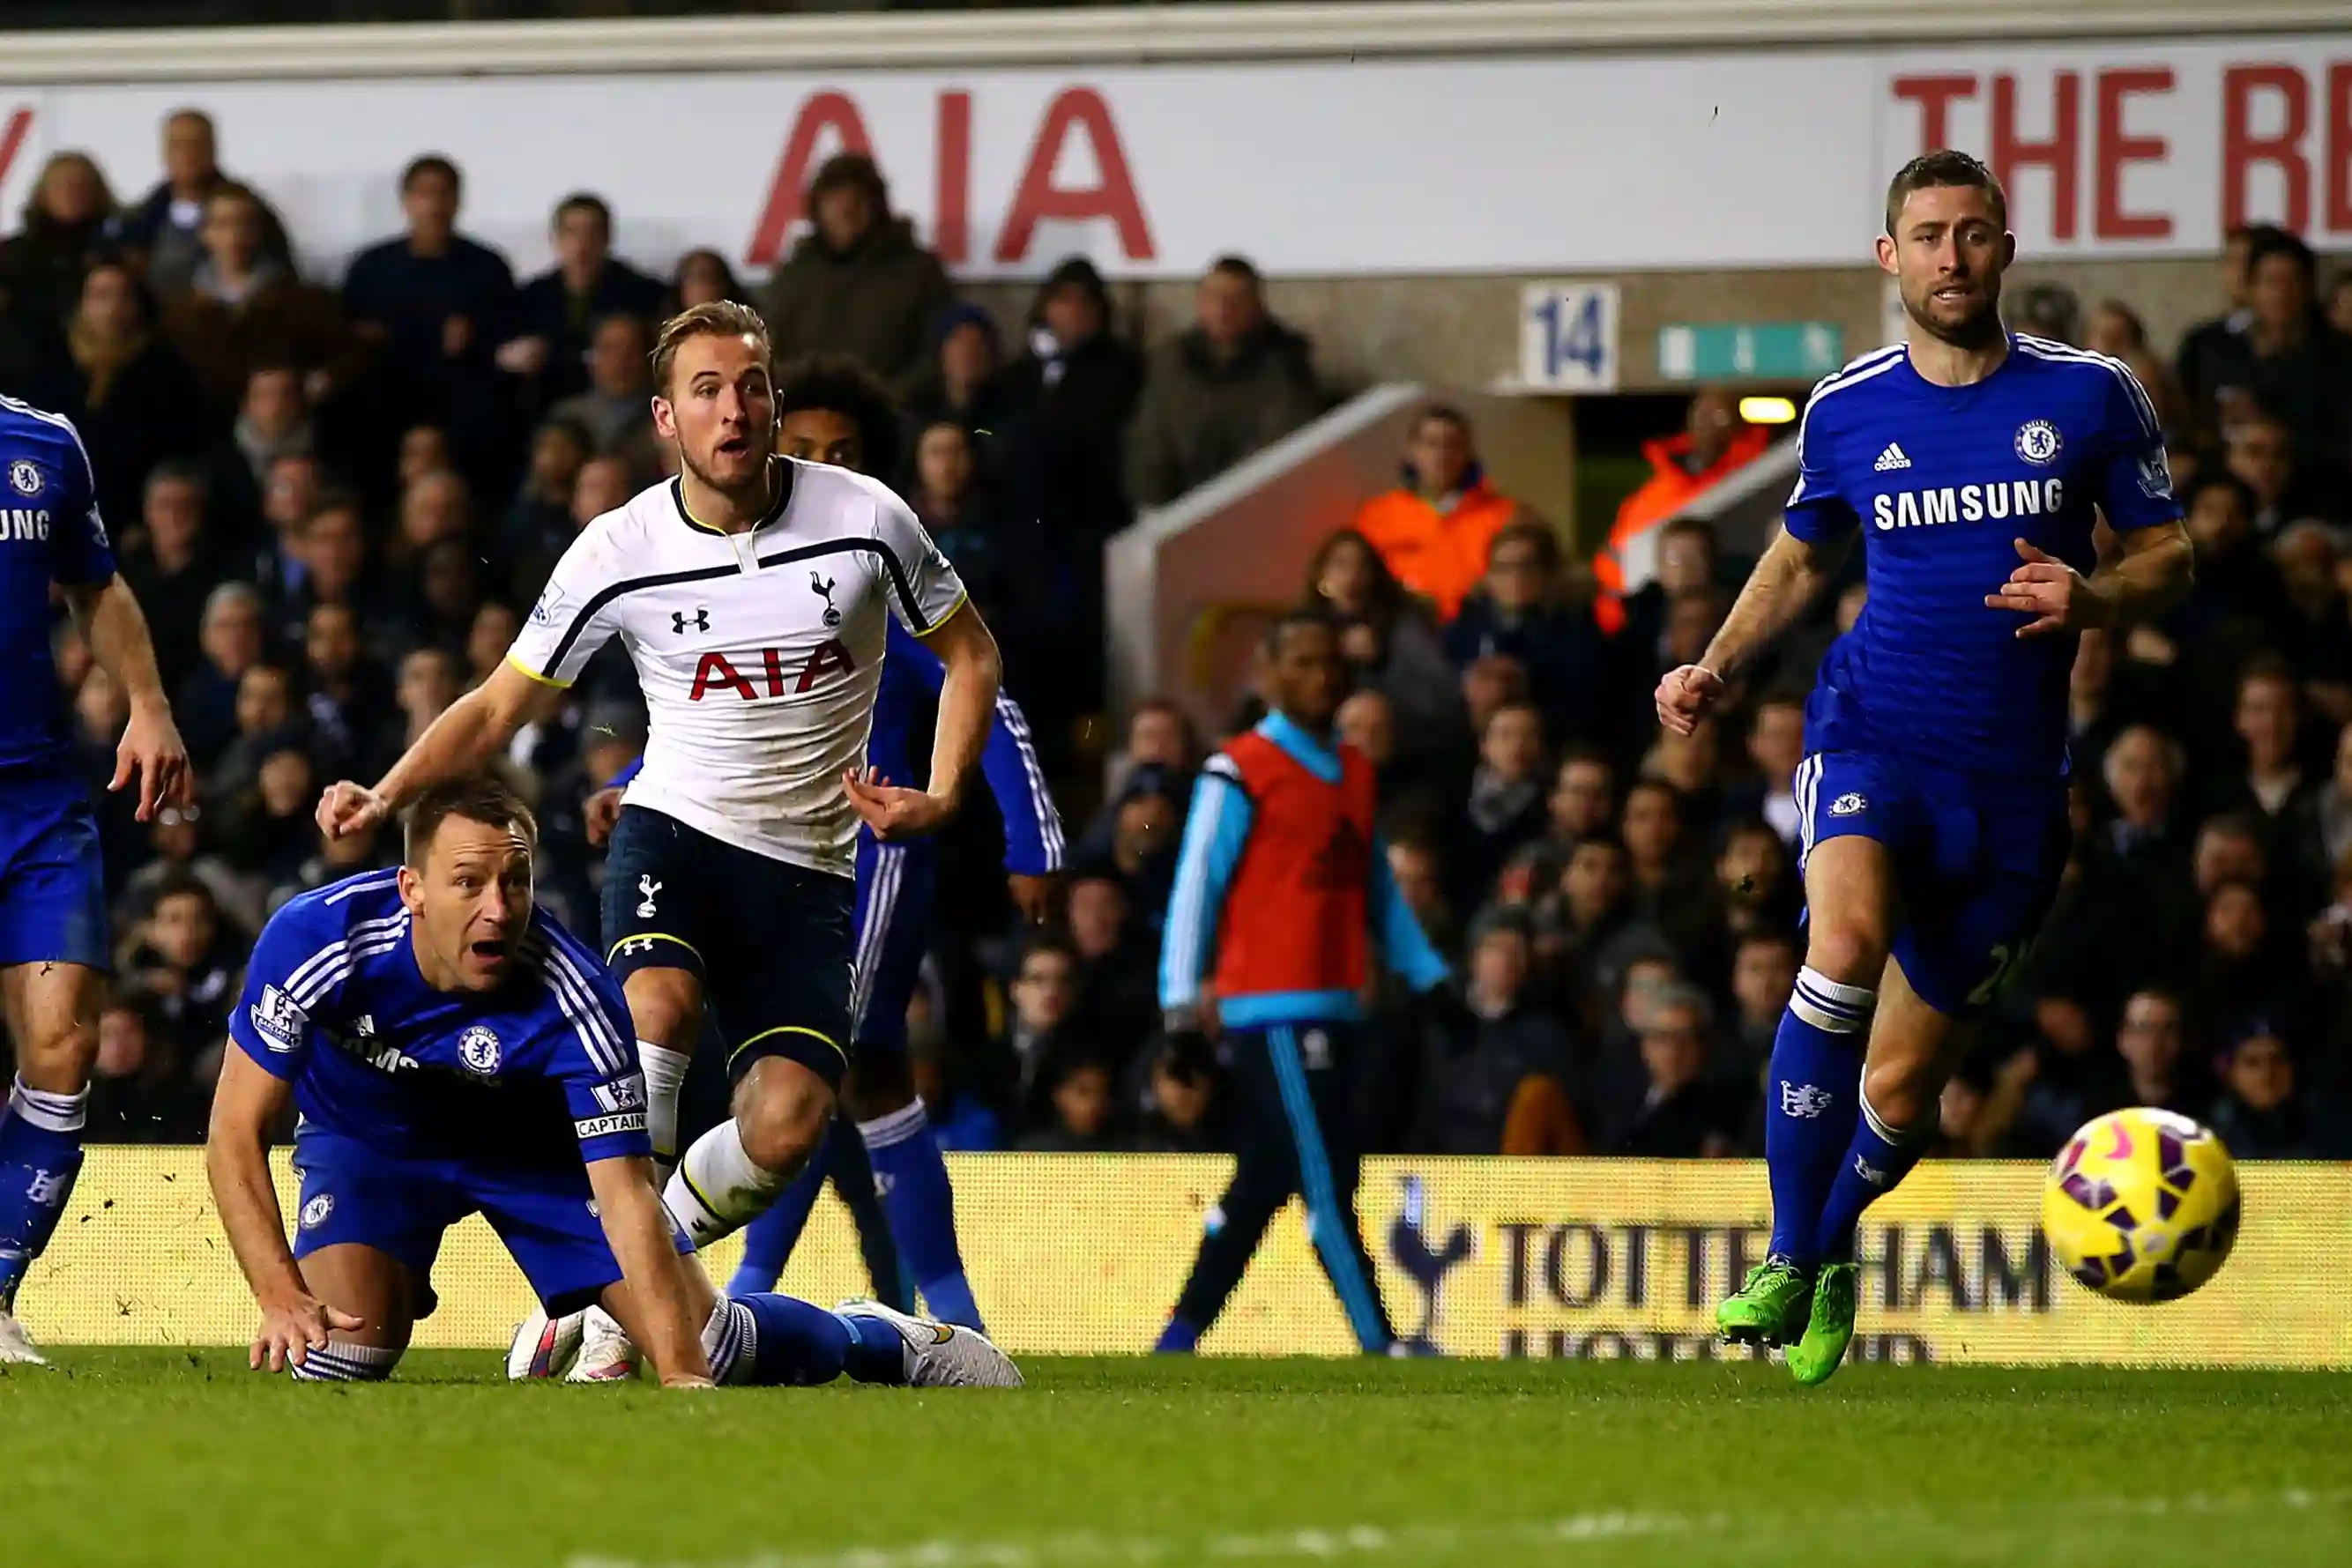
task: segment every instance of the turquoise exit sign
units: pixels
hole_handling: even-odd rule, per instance
[[[1843,334],[1837,326],[1822,322],[1772,322],[1765,323],[1676,323],[1661,328],[1656,340],[1659,376],[1667,381],[1763,380],[1814,379],[1837,370],[1843,362]]]

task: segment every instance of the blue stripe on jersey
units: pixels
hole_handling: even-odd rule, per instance
[[[1808,711],[1808,751],[1882,750],[1972,773],[2053,778],[2064,770],[2067,676],[2074,653],[2074,638],[2018,639],[2021,615],[1983,605],[2021,562],[2018,538],[2086,573],[2096,566],[2093,528],[2101,514],[2119,532],[2179,520],[2154,410],[2128,370],[2113,360],[2037,340],[2012,337],[2011,352],[1990,376],[1970,387],[1939,387],[1922,379],[1900,348],[1864,357],[1815,389],[1800,428],[1800,479],[1787,507],[1787,529],[1801,539],[1827,542],[1859,528],[1866,543],[1867,606],[1853,629],[1832,646]]]

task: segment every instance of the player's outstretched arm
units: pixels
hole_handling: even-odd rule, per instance
[[[1997,592],[1985,596],[1986,606],[2033,617],[2016,629],[2018,638],[2121,628],[2162,615],[2185,597],[2193,583],[2193,546],[2182,521],[2116,533],[2094,572],[2087,577],[2019,537],[2013,543],[2021,561]]]
[[[1727,685],[1806,612],[1842,569],[1857,536],[1850,529],[1822,539],[1803,539],[1784,528],[1764,552],[1699,663],[1669,672],[1657,689],[1656,705],[1662,724],[1678,734],[1689,734]]]
[[[184,809],[194,799],[194,776],[164,691],[148,625],[131,589],[119,574],[99,582],[65,584],[63,590],[70,612],[88,641],[93,659],[125,691],[131,716],[118,749],[116,770],[108,789],[118,791],[135,777],[139,786],[138,821],[151,821],[157,807]]]
[[[616,1313],[633,1340],[650,1354],[665,1386],[708,1387],[713,1383],[700,1333],[716,1305],[716,1292],[692,1260],[677,1253],[671,1220],[655,1185],[651,1162],[641,1155],[590,1160],[586,1167],[606,1239],[623,1272],[626,1298]]]
[[[249,1364],[273,1372],[302,1364],[310,1350],[326,1348],[331,1329],[355,1330],[362,1321],[327,1306],[310,1296],[289,1248],[268,1160],[268,1130],[282,1115],[291,1097],[291,1084],[259,1067],[242,1049],[226,1050],[206,1139],[205,1161],[214,1201],[235,1256],[264,1316],[249,1352]]]
[[[551,717],[563,701],[564,689],[535,680],[510,663],[501,664],[482,684],[444,710],[373,789],[341,779],[325,790],[316,814],[319,827],[332,839],[357,833],[387,819],[425,786],[479,768],[503,749],[526,723]]]

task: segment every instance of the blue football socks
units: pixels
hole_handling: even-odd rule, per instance
[[[1821,1215],[1815,1240],[1818,1256],[1827,1261],[1848,1261],[1853,1258],[1860,1218],[1869,1205],[1898,1185],[1918,1161],[1927,1141],[1925,1134],[1890,1128],[1874,1111],[1865,1097],[1858,1097],[1860,1113],[1852,1139]]]
[[[68,1094],[32,1089],[19,1076],[12,1085],[5,1114],[0,1116],[0,1312],[12,1312],[16,1295],[32,1261],[41,1255],[60,1221],[82,1162],[82,1143],[89,1090]]]
[[[1820,1262],[1821,1218],[1857,1121],[1863,1049],[1875,998],[1873,989],[1833,982],[1808,967],[1801,970],[1792,997],[1777,1030],[1766,1086],[1765,1138],[1773,1219],[1770,1250],[1808,1270]]]
[[[898,1111],[857,1126],[877,1178],[876,1188],[900,1255],[932,1318],[984,1332],[966,1275],[956,1232],[952,1190],[942,1156],[929,1125],[924,1103],[919,1098]]]

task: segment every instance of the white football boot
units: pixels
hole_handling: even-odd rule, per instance
[[[528,1318],[515,1330],[507,1361],[507,1375],[512,1380],[562,1378],[573,1366],[582,1348],[586,1314],[583,1311],[551,1320],[541,1308],[535,1307]]]
[[[592,1307],[583,1313],[583,1341],[576,1358],[563,1381],[575,1384],[629,1380],[636,1376],[640,1354],[616,1320],[600,1307]]]
[[[1011,1359],[977,1331],[899,1312],[870,1300],[855,1300],[842,1303],[836,1310],[843,1315],[880,1321],[898,1333],[903,1344],[905,1378],[908,1386],[969,1386],[1019,1387],[1024,1377]]]
[[[20,1322],[11,1313],[0,1312],[0,1365],[17,1364],[43,1366],[50,1364],[32,1343]]]

